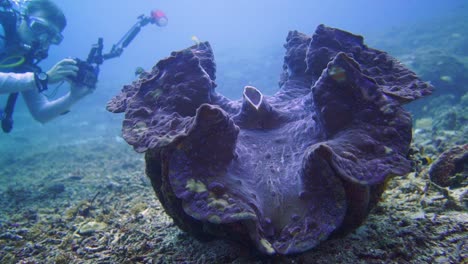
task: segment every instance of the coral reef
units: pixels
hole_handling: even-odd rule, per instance
[[[271,97],[265,96],[255,87],[245,86],[242,100],[231,101],[215,92],[215,65],[212,50],[207,42],[173,53],[154,67],[151,73],[123,89],[108,105],[108,111],[125,113],[122,136],[138,152],[146,152],[146,170],[157,196],[168,213],[179,227],[201,238],[218,236],[253,242],[259,251],[265,254],[290,254],[303,252],[314,247],[332,235],[349,231],[360,225],[381,194],[384,182],[389,176],[407,174],[412,166],[406,157],[411,139],[411,117],[400,105],[430,93],[433,87],[417,79],[416,75],[385,53],[365,46],[362,37],[340,30],[320,25],[312,37],[293,31],[287,36],[286,53],[279,91]]]

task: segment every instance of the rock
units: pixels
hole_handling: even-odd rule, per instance
[[[468,176],[468,144],[453,147],[446,151],[441,154],[432,165],[429,171],[430,180],[439,185],[443,187],[460,187],[461,182],[465,182],[465,186]]]
[[[81,235],[90,235],[96,232],[104,230],[107,226],[107,224],[100,222],[91,221],[86,223],[79,228],[78,233]]]

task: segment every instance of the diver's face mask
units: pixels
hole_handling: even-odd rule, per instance
[[[48,43],[57,45],[60,44],[63,39],[63,36],[60,31],[56,26],[41,18],[33,16],[26,16],[26,20],[28,27],[34,35],[37,40],[41,43]]]

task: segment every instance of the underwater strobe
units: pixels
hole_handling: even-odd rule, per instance
[[[103,38],[99,38],[97,43],[93,45],[88,55],[86,61],[76,58],[75,59],[79,68],[77,76],[71,79],[77,84],[85,86],[94,89],[98,80],[99,67],[103,62],[105,60],[118,57],[123,53],[123,49],[127,47],[140,32],[141,28],[149,24],[155,24],[160,27],[166,26],[168,22],[168,19],[164,12],[160,10],[152,10],[149,16],[144,15],[140,15],[137,21],[129,30],[117,43],[113,45],[111,51],[106,54],[102,54],[103,44]]]

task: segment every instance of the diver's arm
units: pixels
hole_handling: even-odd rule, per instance
[[[42,123],[45,123],[64,113],[68,112],[72,105],[86,95],[92,93],[91,89],[71,83],[70,86],[70,91],[65,95],[55,100],[51,101],[44,95],[37,90],[39,89],[34,89],[21,92],[24,98],[30,112],[34,118],[36,120]],[[68,77],[75,77],[79,69],[76,65],[76,61],[69,59],[64,59],[56,64],[47,72],[49,84],[55,84],[64,81],[68,81]]]
[[[40,93],[35,89],[29,91],[21,92],[24,98],[27,106],[34,119],[41,123],[45,123],[55,118],[64,113],[68,112],[72,105],[91,92],[91,90],[84,87],[79,87],[72,85],[70,92],[63,96],[55,100],[51,101],[48,100],[47,97]]]
[[[4,73],[0,72],[0,94],[9,93],[19,92],[36,89],[35,81],[34,79],[34,75],[32,72],[22,73]]]

